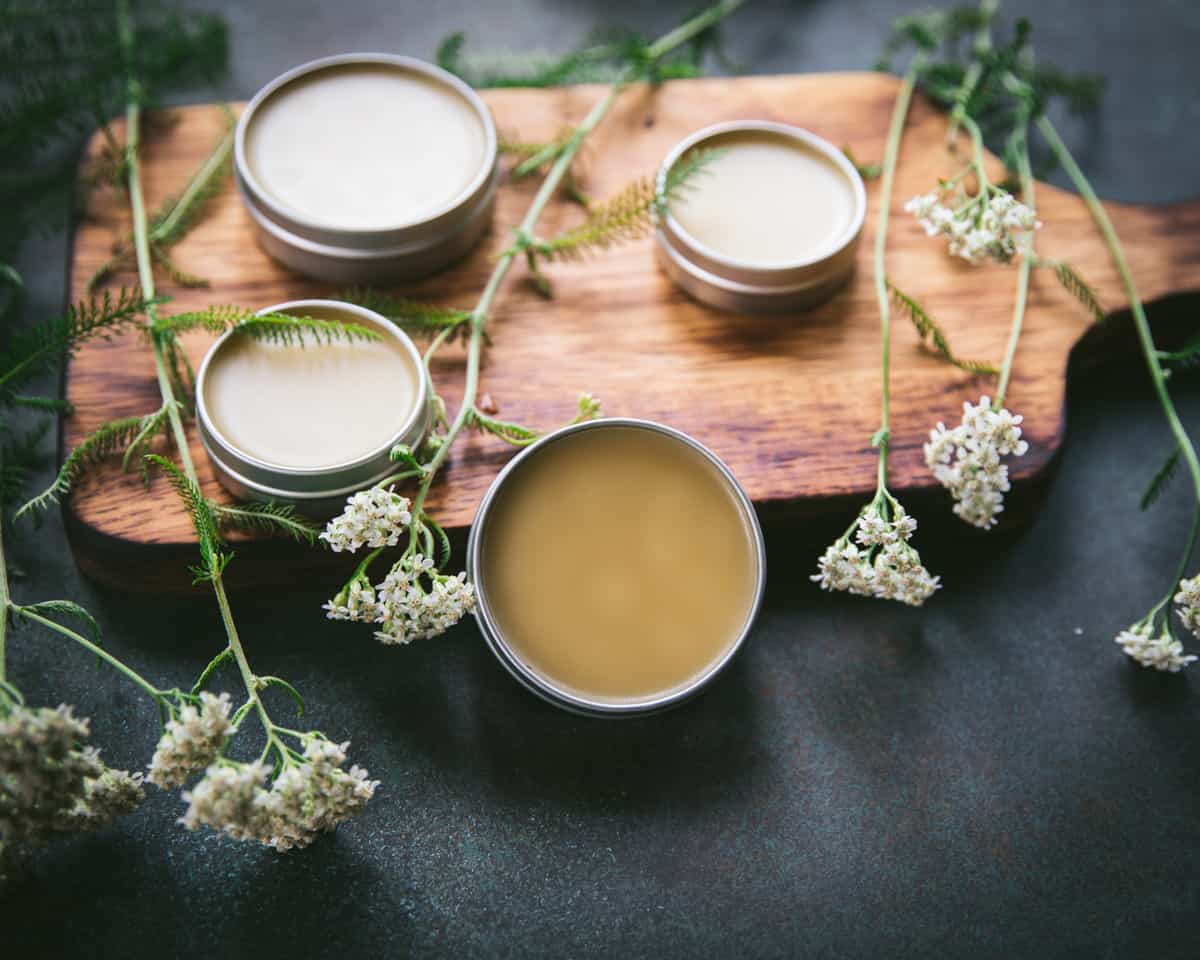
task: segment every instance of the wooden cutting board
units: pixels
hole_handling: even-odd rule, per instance
[[[687,300],[658,270],[648,238],[581,263],[549,267],[557,296],[543,300],[515,268],[495,304],[481,384],[504,418],[549,430],[573,416],[576,395],[587,390],[602,400],[606,414],[657,419],[696,436],[727,462],[767,517],[846,506],[873,490],[876,455],[868,443],[879,422],[878,314],[870,269],[879,186],[868,182],[869,214],[853,282],[830,302],[812,312],[768,319],[720,313]],[[629,89],[589,142],[581,169],[584,187],[603,198],[637,175],[653,173],[668,150],[687,133],[714,122],[744,118],[774,119],[807,128],[869,162],[880,159],[898,80],[879,73],[849,73],[689,80]],[[888,273],[942,322],[958,355],[1000,363],[1006,341],[1016,278],[1014,267],[972,267],[951,259],[900,207],[959,166],[945,149],[945,118],[918,97],[903,142],[888,249]],[[165,482],[158,477],[148,489],[113,462],[83,480],[65,505],[69,533],[81,568],[110,584],[155,590],[185,582],[193,532]],[[1067,357],[1091,322],[1048,271],[1036,271],[1008,405],[1024,415],[1030,450],[1012,469],[1018,488],[1043,474],[1062,441]],[[173,251],[177,264],[212,281],[210,289],[186,290],[159,279],[177,312],[217,302],[254,307],[336,291],[281,269],[254,244],[249,219],[229,182],[203,222]],[[903,315],[897,313],[893,336],[891,488],[898,493],[934,487],[920,448],[934,422],[957,420],[963,401],[995,390],[993,381],[960,373],[923,348]],[[151,411],[159,404],[150,349],[132,333],[113,341],[88,344],[67,367],[66,396],[77,408],[62,431],[66,449],[108,419]],[[1108,204],[1146,302],[1200,286],[1200,201],[1170,208]],[[1038,188],[1039,253],[1070,262],[1094,285],[1109,310],[1126,305],[1117,276],[1081,200],[1044,184]],[[223,113],[214,105],[169,110],[148,124],[144,177],[150,205],[180,189],[220,135]],[[535,178],[501,185],[493,231],[467,261],[402,293],[413,298],[470,308],[537,188]],[[559,89],[487,91],[483,95],[503,133],[526,140],[546,139],[583,117],[605,88],[583,86]],[[513,451],[495,439],[471,435],[459,441],[427,505],[444,525],[460,532],[471,524],[479,497]],[[70,287],[76,299],[130,222],[122,195],[96,194],[75,235]],[[241,580],[284,579],[321,553],[275,541],[240,542],[232,570]],[[453,411],[463,378],[462,354],[448,349],[434,371]],[[540,232],[548,236],[582,218],[579,207],[560,200],[547,209]],[[207,495],[226,499],[193,432],[192,449]],[[197,364],[210,340],[200,333],[187,338],[187,352]],[[123,273],[112,284],[136,284],[135,276]]]

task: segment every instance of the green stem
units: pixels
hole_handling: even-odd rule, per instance
[[[441,446],[429,463],[411,510],[414,517],[420,517],[429,490],[439,469],[449,455],[452,445],[475,411],[483,333],[493,301],[516,256],[516,251],[511,249],[500,256],[470,319],[471,328],[466,376],[462,402]],[[586,137],[598,126],[624,88],[639,76],[646,64],[639,64],[626,70],[568,138],[542,183],[517,231],[518,237],[532,237],[541,215],[558,188]],[[654,62],[726,17],[743,4],[746,0],[723,0],[666,34],[647,48],[647,61]]]
[[[1084,200],[1096,224],[1106,241],[1127,295],[1141,348],[1157,395],[1168,423],[1191,474],[1197,498],[1200,502],[1200,460],[1182,423],[1167,389],[1165,373],[1160,363],[1147,318],[1122,248],[1112,223],[1090,184],[1050,120],[1044,114],[1037,119],[1038,128]]]
[[[20,612],[20,616],[33,621],[76,642],[106,662],[140,687],[156,700],[162,699],[163,693],[134,670],[96,644],[69,628],[26,608],[17,608]]]
[[[982,57],[976,56],[972,60],[955,97],[954,106],[950,115],[950,125],[947,137],[949,145],[953,148],[955,144],[959,127],[967,117],[966,107],[977,86],[983,71]],[[973,51],[977,54],[985,54],[992,48],[991,33],[991,21],[998,7],[998,0],[981,0],[980,11],[985,20],[974,35]]]
[[[163,237],[170,236],[180,221],[189,211],[197,196],[207,188],[209,181],[220,167],[226,163],[232,148],[235,130],[231,128],[202,166],[192,178],[167,216],[152,230],[153,238],[156,242]]]
[[[1157,613],[1171,602],[1177,591],[1179,582],[1183,579],[1191,560],[1198,534],[1200,534],[1200,505],[1194,513],[1189,536],[1173,579],[1167,593],[1151,611],[1147,618],[1152,619]]]
[[[887,464],[890,424],[890,306],[885,264],[886,236],[899,147],[917,75],[924,63],[924,56],[917,56],[904,76],[893,110],[883,164],[878,221],[875,240],[874,261],[875,286],[880,314],[882,379],[881,426],[877,435],[879,449],[878,490],[886,489]]]
[[[143,295],[148,299],[154,298],[154,282],[148,239],[146,211],[142,189],[138,156],[140,141],[140,85],[130,68],[128,73],[126,118],[127,122],[126,147],[127,180],[131,205],[136,258]],[[238,664],[248,696],[254,700],[256,709],[267,733],[269,743],[274,739],[271,722],[259,695],[256,678],[250,668],[234,622],[219,567],[215,565],[212,583],[230,648]],[[190,453],[180,413],[167,370],[163,344],[160,338],[152,337],[158,383],[185,474],[199,486],[199,480]],[[132,63],[134,36],[129,0],[117,0],[118,35],[127,65]],[[152,328],[158,314],[153,304],[147,310],[148,326]]]
[[[1018,267],[1017,291],[1010,334],[997,388],[994,406],[995,410],[1003,407],[1009,383],[1018,342],[1021,335],[1027,301],[1030,276],[1034,259],[1034,233],[1030,230],[1022,239],[1021,261]],[[1026,135],[1022,132],[1021,137],[1022,147],[1017,153],[1018,173],[1020,177],[1023,203],[1035,210],[1035,181],[1032,174]]]

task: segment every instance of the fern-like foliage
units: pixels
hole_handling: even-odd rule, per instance
[[[1063,261],[1053,261],[1052,265],[1055,275],[1061,284],[1088,312],[1096,324],[1105,321],[1106,313],[1094,290],[1073,267]]]
[[[100,625],[96,620],[87,610],[77,603],[67,600],[47,600],[16,607],[17,618],[26,613],[35,613],[52,619],[65,615],[78,619],[84,623],[93,640],[98,646],[101,642],[102,636]]]
[[[522,447],[530,445],[540,437],[540,433],[528,427],[494,418],[478,410],[474,410],[469,416],[468,424],[481,431],[497,437],[509,444],[516,447]]]
[[[532,87],[562,86],[583,83],[610,83],[633,68],[645,79],[652,81],[700,76],[706,55],[711,52],[720,57],[720,35],[715,25],[667,57],[654,61],[649,55],[649,42],[638,33],[620,28],[597,30],[580,46],[561,55],[495,55],[469,56],[465,55],[466,35],[460,32],[447,36],[438,47],[436,57],[437,64],[477,88]]]
[[[1140,509],[1144,511],[1148,509],[1156,503],[1166,491],[1178,470],[1181,460],[1181,451],[1177,446],[1166,458],[1146,488],[1140,500]]]
[[[145,458],[149,463],[160,468],[179,496],[190,518],[198,539],[201,563],[190,568],[195,578],[194,583],[213,581],[220,576],[232,555],[224,552],[218,523],[211,504],[203,495],[196,483],[167,458],[151,454]]]
[[[697,149],[690,152],[678,161],[668,173],[661,192],[652,177],[643,177],[633,181],[608,200],[593,206],[590,213],[583,223],[548,240],[534,242],[530,248],[537,256],[549,260],[567,260],[578,259],[591,252],[608,248],[618,243],[639,239],[652,230],[657,216],[665,214],[671,203],[724,153],[721,149]]]
[[[354,288],[338,293],[338,298],[356,304],[380,314],[405,331],[415,336],[426,337],[436,336],[448,330],[454,331],[451,337],[465,331],[472,314],[468,310],[423,303],[365,288]]]
[[[85,0],[14,0],[0,4],[0,62],[3,66],[0,94],[0,258],[7,258],[33,228],[63,226],[81,199],[77,159],[78,141],[95,128],[107,133],[107,121],[123,109],[131,75],[144,105],[158,102],[166,93],[209,81],[224,69],[228,57],[224,24],[212,15],[182,13],[160,0],[130,0],[134,32],[131,56],[123,52],[116,28],[116,5]],[[100,166],[104,177],[85,176],[84,187],[102,178],[116,183],[122,171],[123,151],[108,132],[108,146]]]
[[[951,348],[947,337],[940,327],[918,302],[888,281],[888,288],[894,301],[909,317],[922,341],[927,343],[948,363],[968,373],[983,375],[993,375],[998,372],[995,366],[987,363],[960,358]]]
[[[149,414],[118,419],[105,424],[90,434],[68,454],[54,480],[45,490],[22,505],[15,514],[17,518],[41,513],[62,499],[89,467],[119,453],[124,453],[124,465],[127,469],[132,457],[140,457],[157,434],[166,428],[168,414],[166,406]]]
[[[87,340],[99,337],[107,337],[137,322],[151,302],[136,291],[121,289],[114,295],[108,292],[68,308],[65,314],[21,331],[12,337],[0,353],[0,397],[11,396],[33,377],[57,365],[65,355]]]
[[[304,346],[306,342],[331,343],[338,341],[378,341],[382,337],[377,331],[365,325],[305,316],[294,316],[286,314],[257,314],[251,309],[233,305],[212,305],[201,310],[158,318],[150,329],[151,335],[158,338],[170,338],[180,334],[196,330],[217,334],[229,329],[254,339],[286,345]]]
[[[210,507],[218,525],[223,529],[234,529],[287,535],[296,541],[311,545],[315,544],[322,527],[296,512],[292,506],[273,503],[249,503],[232,506],[210,502]]]

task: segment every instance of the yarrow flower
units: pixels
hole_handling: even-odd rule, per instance
[[[1003,507],[1004,494],[1011,489],[1007,465],[1001,462],[1001,457],[1025,455],[1029,444],[1021,438],[1023,418],[1004,409],[993,409],[990,398],[984,395],[978,404],[964,403],[962,423],[949,430],[941,421],[930,433],[930,440],[924,444],[925,461],[937,480],[952,493],[955,500],[954,513],[967,522],[984,529],[994,526]]]
[[[1183,623],[1195,636],[1200,637],[1200,574],[1192,578],[1182,580],[1179,585],[1179,590],[1174,597],[1174,601],[1178,606],[1178,611]]]
[[[74,717],[70,706],[32,709],[17,705],[0,718],[0,846],[23,841],[36,843],[57,832],[90,830],[105,826],[118,816],[132,811],[143,798],[140,774],[110,769],[101,762],[98,750],[84,745],[89,735],[89,721]]]
[[[440,573],[432,559],[419,554],[407,554],[391,568],[384,581],[373,587],[362,573],[352,579],[338,595],[324,605],[328,619],[356,621],[381,625],[375,636],[387,645],[407,644],[416,639],[429,639],[446,631],[474,609],[476,601],[473,585],[467,582],[465,573],[451,575]]]
[[[205,825],[238,840],[261,842],[282,852],[309,845],[321,832],[332,830],[341,822],[361,811],[380,783],[369,779],[366,770],[357,766],[342,770],[350,743],[335,744],[314,733],[305,737],[303,757],[288,756],[280,773],[268,787],[267,782],[272,768],[263,762],[239,763],[227,761],[209,767],[203,779],[182,796],[189,806],[181,822],[190,831]]]
[[[949,253],[976,264],[991,259],[1003,263],[1011,262],[1017,251],[1014,233],[1031,231],[1042,227],[1033,210],[1013,197],[1008,191],[990,186],[986,192],[964,197],[961,190],[947,188],[914,197],[905,206],[905,210],[913,214],[923,226],[928,236],[943,235],[949,240]],[[944,202],[948,195],[956,205],[952,207]]]
[[[375,636],[386,644],[406,644],[415,639],[428,639],[441,634],[460,621],[464,615],[475,608],[474,586],[467,582],[465,572],[454,575],[441,574],[430,559],[417,554],[405,557],[394,565],[378,589],[381,606],[380,629]]]
[[[354,552],[365,546],[371,549],[397,545],[412,519],[409,499],[393,492],[392,488],[373,487],[348,497],[343,513],[329,521],[320,538],[326,541],[334,552],[348,551]]]
[[[922,606],[940,586],[940,577],[932,576],[921,563],[919,554],[908,542],[918,525],[890,495],[885,499],[878,498],[864,509],[850,529],[819,558],[818,573],[809,577],[823,589],[898,601],[913,606]]]
[[[1171,634],[1168,624],[1164,623],[1161,631],[1157,636],[1153,636],[1153,623],[1148,620],[1133,625],[1116,636],[1115,642],[1121,646],[1126,654],[1143,666],[1165,672],[1176,673],[1197,659],[1196,655],[1185,655],[1181,643]]]
[[[231,701],[227,692],[216,696],[207,692],[201,692],[199,705],[187,704],[180,712],[178,718],[168,722],[151,761],[148,778],[153,783],[163,789],[181,786],[193,775],[203,770],[219,755],[232,729],[229,717]]]

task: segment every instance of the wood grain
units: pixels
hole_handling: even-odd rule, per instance
[[[870,262],[879,185],[868,184],[869,211],[856,277],[833,301],[809,313],[769,318],[722,314],[687,300],[656,267],[648,238],[582,263],[549,267],[558,295],[544,301],[515,268],[496,301],[481,385],[506,419],[550,429],[572,417],[576,395],[589,390],[603,401],[605,413],[658,419],[696,436],[726,460],[758,506],[778,513],[866,495],[873,488],[875,455],[868,442],[878,423],[878,317]],[[897,80],[875,73],[684,80],[628,90],[589,142],[582,170],[589,192],[604,197],[638,174],[650,174],[677,140],[703,125],[736,118],[764,118],[803,126],[870,161],[881,157]],[[973,267],[953,261],[900,207],[959,166],[945,148],[943,115],[918,98],[903,141],[888,252],[888,271],[898,286],[918,298],[943,325],[959,355],[1000,362],[1007,335],[1017,271],[1001,266]],[[112,463],[82,481],[66,505],[69,531],[83,569],[111,583],[157,588],[179,579],[193,532],[161,478],[147,489]],[[1067,358],[1090,320],[1047,271],[1036,271],[1009,399],[1009,407],[1025,415],[1030,452],[1012,468],[1018,486],[1042,474],[1061,443]],[[179,312],[216,301],[256,307],[335,291],[282,270],[259,249],[231,184],[205,219],[173,252],[181,267],[211,279],[211,289],[185,290],[159,280]],[[920,346],[908,322],[898,316],[893,335],[893,447],[891,485],[897,492],[929,488],[934,484],[922,461],[921,444],[935,421],[956,419],[962,401],[995,389],[991,381],[956,372]],[[151,351],[133,334],[86,346],[69,364],[65,393],[76,409],[63,428],[67,449],[108,419],[152,410],[159,404]],[[1109,204],[1145,301],[1200,287],[1200,203],[1151,208]],[[1081,201],[1062,190],[1038,186],[1039,252],[1072,263],[1095,287],[1109,310],[1125,305],[1118,277]],[[144,181],[151,206],[181,187],[220,134],[221,112],[214,106],[168,110],[148,126]],[[493,231],[468,260],[440,275],[402,290],[407,295],[448,305],[473,306],[499,251],[533,198],[535,181],[502,185]],[[471,435],[458,442],[428,507],[448,527],[460,531],[471,523],[479,497],[512,450],[494,439]],[[502,130],[525,139],[547,138],[584,115],[604,88],[585,86],[561,89],[488,91],[484,96]],[[121,195],[95,195],[75,237],[70,287],[76,299],[130,222]],[[239,561],[256,580],[255,557],[276,578],[313,561],[309,551],[253,540],[239,546]],[[450,350],[434,371],[452,409],[462,389],[463,355]],[[564,201],[551,204],[540,226],[545,236],[578,221],[580,208]],[[192,449],[207,494],[226,500],[194,435]],[[205,335],[189,335],[186,350],[197,363],[209,343]],[[133,274],[121,274],[112,285],[135,283]]]

